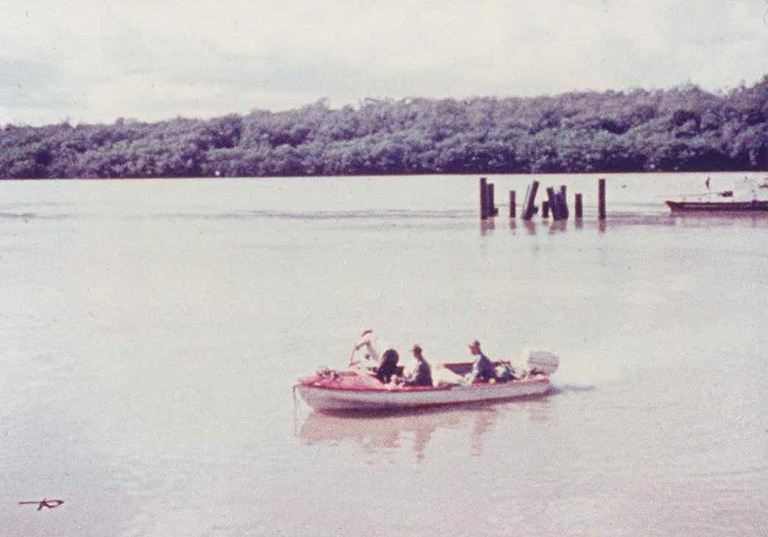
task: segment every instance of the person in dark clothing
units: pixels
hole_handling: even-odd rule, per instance
[[[417,368],[414,374],[403,380],[403,385],[408,386],[432,386],[432,379],[430,366],[423,357],[421,346],[415,344],[412,350],[413,354],[417,361]]]
[[[393,375],[397,374],[400,370],[397,365],[399,360],[399,354],[393,349],[388,349],[383,353],[380,364],[376,371],[376,376],[382,383],[389,383]]]
[[[470,351],[476,358],[472,367],[471,378],[472,381],[479,380],[481,379],[487,381],[495,378],[495,366],[481,350],[479,341],[475,340],[472,344],[469,345]]]

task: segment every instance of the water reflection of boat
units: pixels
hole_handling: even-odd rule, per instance
[[[377,413],[356,413],[354,416],[312,412],[303,423],[299,435],[302,441],[307,444],[338,443],[345,441],[352,441],[367,451],[374,452],[399,448],[405,438],[412,437],[414,451],[418,459],[424,458],[424,452],[433,434],[439,430],[458,429],[472,422],[472,449],[476,452],[480,451],[483,435],[492,428],[498,417],[497,409],[485,405],[446,409],[425,409],[414,411],[385,414]]]

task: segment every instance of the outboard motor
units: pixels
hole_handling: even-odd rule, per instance
[[[559,364],[559,357],[551,352],[536,350],[532,350],[528,352],[527,364],[531,375],[541,374],[546,375],[553,375],[558,368]]]

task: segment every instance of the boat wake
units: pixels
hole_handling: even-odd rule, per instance
[[[596,390],[599,386],[585,386],[581,385],[559,384],[553,384],[550,389],[549,392],[550,395],[558,395],[570,393],[590,392]]]
[[[552,393],[571,393],[591,391],[619,380],[623,375],[622,369],[615,363],[609,360],[609,356],[588,352],[567,353],[567,358],[562,361],[556,377],[553,377]]]

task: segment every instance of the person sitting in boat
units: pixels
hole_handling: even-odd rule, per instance
[[[483,354],[479,341],[476,340],[469,345],[470,352],[476,357],[474,364],[473,362],[472,370],[470,374],[470,380],[474,381],[479,380],[489,381],[496,378],[495,366],[488,357]]]
[[[396,375],[402,374],[402,367],[398,367],[399,355],[394,349],[388,349],[383,353],[380,364],[376,370],[376,377],[382,382],[387,384],[391,381],[393,376]]]
[[[418,345],[414,345],[412,351],[417,363],[417,367],[414,373],[403,380],[403,385],[408,386],[427,386],[431,387],[433,385],[430,365],[428,363],[423,356],[421,347]]]
[[[352,354],[350,358],[349,366],[360,366],[374,369],[378,367],[380,362],[380,354],[378,350],[380,347],[380,342],[371,329],[367,329],[363,331],[360,341],[354,347]],[[366,351],[362,360],[356,357],[356,353],[364,347]]]

